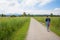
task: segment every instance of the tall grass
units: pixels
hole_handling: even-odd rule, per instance
[[[1,17],[0,20],[0,40],[9,40],[9,39],[12,35],[13,33],[17,31],[17,30],[22,28],[22,26],[30,19],[23,17],[11,17],[13,18],[9,17]]]
[[[28,27],[30,22],[30,18],[28,18],[22,27],[22,28],[15,32],[11,38],[11,40],[25,40],[27,33],[27,32],[29,28],[30,27]]]
[[[59,37],[60,35],[60,17],[49,17],[51,18],[51,22],[50,27],[51,31],[55,32]],[[47,17],[33,17],[40,22],[45,23],[45,18]]]
[[[33,17],[40,22],[45,23],[45,18],[47,17]]]
[[[53,17],[51,18],[52,22],[51,20],[51,25],[50,29],[54,32],[59,36],[60,36],[60,17]]]

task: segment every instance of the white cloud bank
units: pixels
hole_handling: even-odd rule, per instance
[[[57,15],[58,14],[59,16],[60,12],[60,8],[56,8],[52,11],[53,10],[36,10],[36,8],[34,6],[37,4],[35,3],[39,3],[39,6],[45,6],[47,4],[52,2],[54,0],[0,0],[0,13],[8,14],[9,13],[11,14],[15,13],[22,14],[23,12],[27,12],[28,15],[28,13],[33,14],[50,14],[52,12]]]
[[[52,13],[56,15],[60,15],[60,8],[55,8]]]

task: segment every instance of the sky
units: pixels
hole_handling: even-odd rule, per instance
[[[55,15],[60,15],[60,0],[0,0],[0,14],[2,14],[2,13],[7,15],[12,14],[23,14],[23,12],[26,12],[26,14],[48,14],[53,13]]]

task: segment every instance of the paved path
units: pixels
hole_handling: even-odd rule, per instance
[[[51,32],[47,32],[46,27],[45,27],[40,23],[39,22],[32,18],[31,19],[30,25],[26,39],[27,40],[60,40],[60,36],[59,38],[57,35],[50,31]]]

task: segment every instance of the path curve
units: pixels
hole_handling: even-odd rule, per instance
[[[46,27],[45,27],[40,23],[33,18],[31,18],[31,20],[28,32],[26,39],[27,40],[60,40],[60,36],[59,38],[57,35],[50,31],[51,32],[47,32]]]

